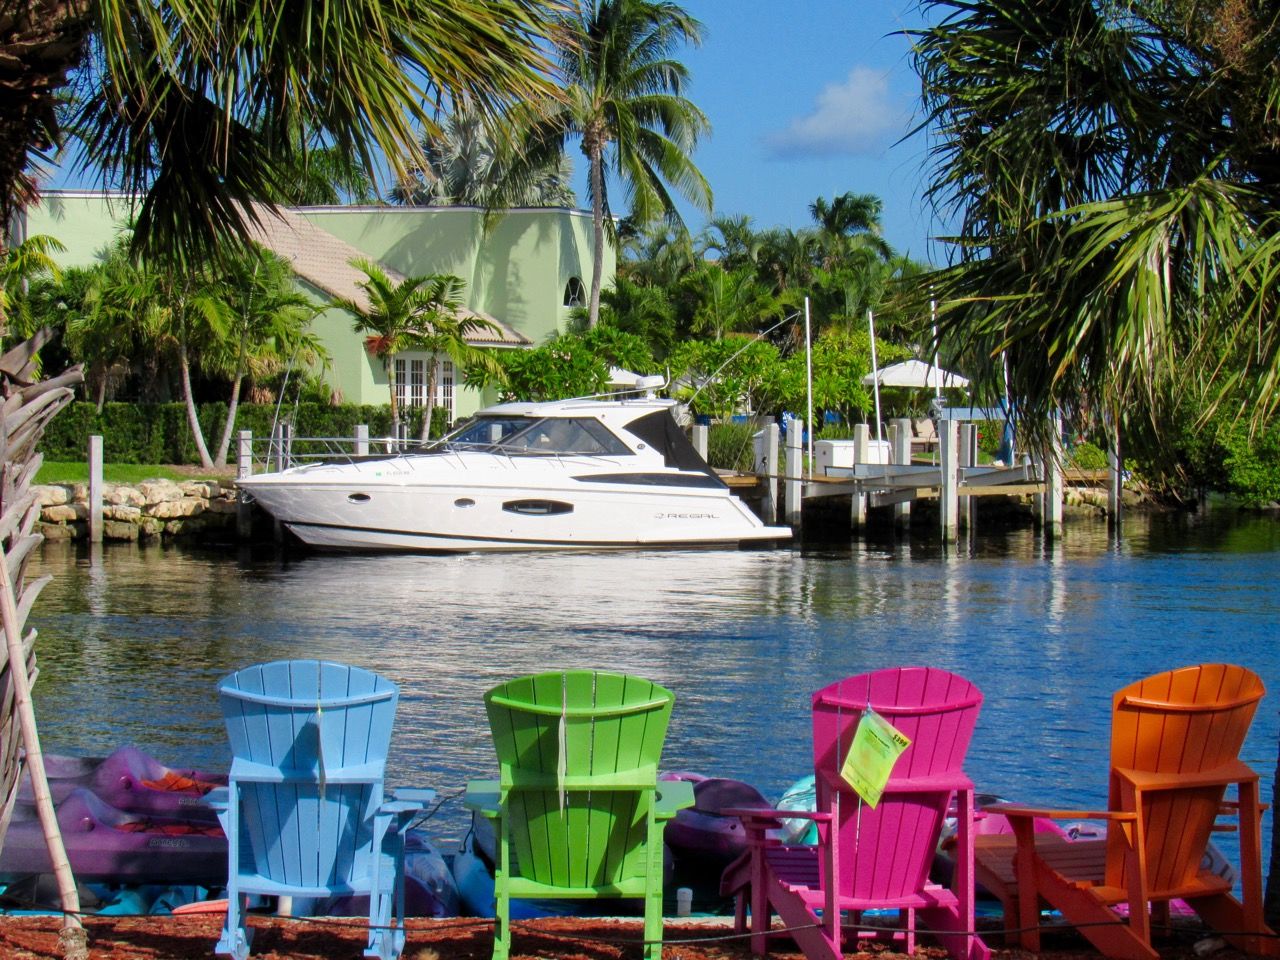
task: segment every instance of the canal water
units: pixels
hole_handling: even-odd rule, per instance
[[[1265,800],[1272,800],[1280,698],[1280,521],[1223,514],[1206,518],[1130,516],[1117,538],[1101,523],[1072,523],[1051,551],[1029,531],[979,538],[949,553],[917,539],[769,551],[463,556],[279,556],[166,547],[45,545],[30,573],[53,575],[30,619],[39,632],[36,707],[46,750],[95,755],[132,742],[171,763],[216,768],[229,762],[214,684],[234,668],[279,658],[320,657],[360,664],[394,679],[402,692],[388,774],[393,784],[433,786],[448,798],[432,825],[441,838],[460,837],[466,821],[458,795],[468,778],[494,775],[495,765],[481,700],[484,690],[510,676],[549,669],[590,667],[641,674],[673,689],[677,699],[664,758],[667,767],[746,780],[773,800],[808,767],[810,692],[843,676],[890,665],[932,664],[965,674],[986,696],[967,766],[980,791],[1061,807],[1105,805],[1110,696],[1116,688],[1154,672],[1201,661],[1237,662],[1257,671],[1270,691],[1256,717],[1243,757],[1263,774]]]

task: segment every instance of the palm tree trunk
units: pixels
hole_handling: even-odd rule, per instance
[[[225,465],[229,447],[230,440],[235,423],[243,378],[243,374],[237,373],[234,379],[227,416],[224,425],[217,452],[214,458],[215,465],[220,467]]]
[[[98,373],[96,388],[96,411],[99,415],[103,412],[108,376],[108,370],[104,368]]]
[[[599,316],[605,238],[604,223],[604,207],[603,148],[599,143],[591,143],[588,154],[590,175],[594,237],[593,252],[593,267],[589,303],[589,312],[588,316],[589,328],[595,328],[598,322]]]
[[[396,429],[399,421],[399,413],[396,392],[396,387],[394,359],[394,355],[388,355],[384,362],[388,375],[390,406],[390,411],[393,433]]]
[[[425,408],[425,413],[421,430],[421,440],[425,442],[430,439],[438,377],[438,360],[433,356],[428,364],[427,394]]]
[[[232,389],[227,417],[224,424],[215,460],[216,465],[220,467],[225,465],[231,436],[235,423],[241,387],[244,375],[244,361],[248,332],[246,323],[242,330],[238,351]],[[257,275],[257,266],[255,265],[255,279]]]
[[[185,337],[179,337],[179,351],[181,382],[188,423],[200,456],[202,466],[207,469],[212,468],[214,464],[208,450],[198,418],[191,387],[189,362],[186,345]]]

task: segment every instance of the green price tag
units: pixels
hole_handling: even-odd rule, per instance
[[[868,707],[862,716],[840,772],[843,779],[873,808],[878,804],[896,761],[909,745],[911,741],[873,710]]]

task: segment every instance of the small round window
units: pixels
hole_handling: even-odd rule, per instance
[[[586,301],[586,293],[582,280],[576,276],[570,278],[564,290],[563,305],[566,307],[580,307],[584,305]]]

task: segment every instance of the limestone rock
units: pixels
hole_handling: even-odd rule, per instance
[[[136,524],[142,516],[141,507],[133,505],[104,505],[103,512],[104,519]]]
[[[208,505],[207,501],[190,498],[183,498],[176,501],[167,501],[151,504],[146,511],[148,515],[165,520],[195,516],[206,511]]]
[[[115,520],[104,520],[103,527],[103,537],[107,540],[126,540],[130,541],[139,539],[139,526],[134,523]]]
[[[71,502],[72,486],[67,484],[53,484],[49,485],[37,485],[33,488],[42,507],[64,505]]]
[[[209,500],[216,498],[221,495],[221,484],[215,480],[213,481],[183,482],[180,486],[184,496]]]
[[[208,506],[209,512],[217,514],[235,514],[239,505],[235,499],[219,498],[210,500]]]
[[[86,519],[88,515],[87,505],[83,503],[76,503],[44,507],[41,512],[42,519],[49,523],[68,523],[78,520]]]
[[[144,497],[147,504],[158,504],[183,500],[183,492],[181,487],[172,481],[166,480],[154,480],[141,483],[138,488],[140,494]]]
[[[146,516],[142,516],[137,526],[138,526],[140,537],[145,539],[159,537],[163,531],[165,526],[164,522],[154,517]]]
[[[65,541],[75,538],[75,529],[72,525],[38,522],[35,528],[36,532],[42,535],[49,541]]]
[[[140,508],[146,505],[146,499],[139,490],[131,486],[123,485],[109,484],[104,486],[103,497],[104,504],[136,507]]]

